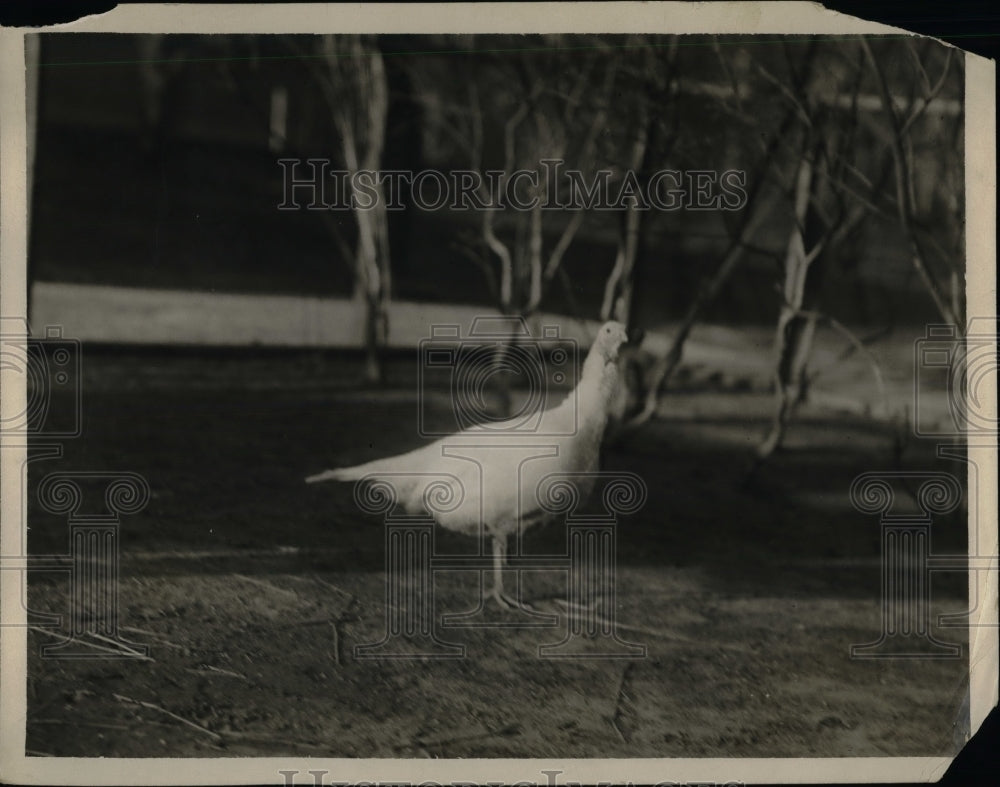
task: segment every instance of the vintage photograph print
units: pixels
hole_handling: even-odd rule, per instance
[[[4,513],[5,647],[19,643],[24,758],[281,758],[256,771],[260,782],[326,784],[363,771],[310,766],[313,757],[364,760],[661,760],[661,782],[674,759],[925,758],[934,779],[965,744],[994,699],[975,695],[974,648],[995,649],[995,565],[996,318],[972,292],[996,281],[970,261],[970,56],[936,40],[898,33],[503,32],[340,32],[329,15],[310,32],[98,32],[54,30],[18,36],[25,68],[22,141],[4,125],[5,163],[18,147],[24,180],[24,258],[2,261],[23,276],[23,309],[2,314]],[[715,779],[751,781],[736,762]]]

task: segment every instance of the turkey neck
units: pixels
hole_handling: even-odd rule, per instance
[[[608,417],[609,406],[616,391],[619,375],[616,360],[606,360],[601,350],[595,346],[586,358],[577,390],[577,406],[579,410],[579,424],[583,427],[591,424],[597,427],[598,433],[602,433]]]

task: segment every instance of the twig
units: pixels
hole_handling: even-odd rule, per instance
[[[910,114],[902,124],[900,129],[900,133],[905,134],[913,123],[917,121],[920,117],[927,109],[940,92],[944,85],[949,72],[952,60],[952,50],[948,49],[946,53],[946,58],[941,75],[937,82],[926,91],[918,105],[914,107]],[[926,78],[926,71],[923,76]]]
[[[161,713],[212,738],[218,742],[222,742],[225,738],[221,735],[155,704],[149,702],[133,699],[116,693],[112,693],[112,697],[116,700],[123,703],[137,705],[141,707]]]
[[[357,601],[356,596],[348,591],[342,589],[323,579],[317,575],[312,575],[311,578],[322,585],[339,593],[347,597],[353,603]]]
[[[718,60],[720,66],[725,74],[736,103],[736,109],[742,113],[742,101],[739,83],[732,69],[729,60],[723,55],[717,34],[712,40],[712,48]]]
[[[150,631],[134,627],[122,626],[119,628],[123,631],[134,633],[153,639],[159,644],[188,653],[189,649],[181,645],[179,645],[159,635],[155,632]]]
[[[290,596],[296,599],[299,599],[299,594],[293,591],[278,587],[270,583],[252,578],[241,574],[233,574],[232,576],[263,588]]]
[[[83,644],[96,650],[120,656],[124,650],[135,658],[146,661],[154,661],[150,657],[142,655],[135,651],[123,646],[118,648],[111,648],[100,645],[88,639],[80,638],[73,641],[77,643]],[[38,627],[29,625],[27,629],[58,639],[66,639],[63,634]],[[112,639],[107,641],[114,642]],[[98,637],[95,633],[93,636]]]
[[[813,124],[809,115],[797,96],[780,80],[768,71],[765,67],[758,63],[755,64],[757,70],[765,79],[773,84],[791,103],[795,111],[799,118],[807,128],[811,128]]]
[[[599,615],[594,615],[595,622],[609,628],[643,634],[659,638],[697,646],[703,645],[703,640],[697,639],[674,633],[669,633],[665,631],[641,626],[625,624],[617,620],[613,622]],[[725,644],[714,646],[723,649],[727,649],[743,653],[747,652],[746,647]],[[564,608],[572,608],[583,609],[580,605],[574,604],[570,605],[563,599],[556,599],[557,603]]]
[[[874,376],[885,413],[885,417],[891,417],[891,408],[881,369],[875,356],[867,346],[845,326],[833,317],[816,311],[799,310],[796,314],[825,322],[847,339],[856,350],[862,353],[868,362]]]
[[[206,665],[202,668],[188,668],[188,671],[195,674],[204,674],[207,672],[211,672],[226,676],[240,679],[245,681],[248,680],[246,676],[240,673],[212,666],[213,665]]]
[[[631,674],[635,666],[634,662],[630,662],[624,668],[616,696],[615,711],[610,722],[624,743],[629,743],[631,738],[631,729],[636,715],[632,698],[628,693],[627,688]],[[627,729],[623,728],[627,723]]]
[[[139,659],[150,661],[155,661],[152,658],[144,655],[135,649],[107,637],[105,637],[95,632],[90,632],[89,636],[102,641],[118,646],[119,652],[124,651]]]
[[[314,618],[298,621],[294,621],[286,623],[278,624],[274,626],[267,626],[264,624],[257,625],[256,628],[268,628],[285,629],[289,628],[314,626],[337,622],[338,619],[330,616],[318,618]]]
[[[482,271],[491,295],[494,300],[499,300],[500,295],[496,278],[496,275],[487,258],[473,249],[463,243],[452,243],[451,246],[466,257]]]
[[[78,726],[104,729],[125,730],[131,729],[129,725],[124,725],[76,719],[66,719],[45,718],[41,719],[26,719],[26,725],[37,725]]]

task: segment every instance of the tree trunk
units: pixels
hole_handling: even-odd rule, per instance
[[[391,292],[390,254],[386,200],[380,183],[367,183],[377,194],[371,204],[367,195],[358,192],[356,179],[360,172],[378,173],[381,169],[388,111],[388,87],[383,58],[376,44],[360,36],[325,36],[321,43],[329,75],[326,92],[335,125],[340,134],[343,157],[352,187],[352,195],[360,202],[352,207],[358,232],[355,254],[355,297],[364,306],[365,381],[374,384],[382,383],[384,375],[380,355],[388,334],[388,304]]]
[[[806,148],[798,168],[794,192],[794,223],[788,240],[784,267],[783,300],[779,314],[774,344],[776,409],[770,432],[756,450],[759,460],[764,461],[779,448],[792,412],[805,396],[806,366],[815,332],[815,313],[804,314],[807,285],[811,265],[821,251],[822,242],[813,230],[815,223],[811,206],[817,180],[815,170],[818,163],[819,145],[811,145]]]
[[[739,225],[715,272],[703,283],[687,311],[667,353],[655,363],[647,376],[643,409],[627,423],[627,428],[631,430],[647,422],[655,413],[662,387],[667,383],[682,360],[685,343],[702,312],[715,298],[725,285],[743,257],[745,244],[754,236],[759,226],[764,223],[768,212],[759,205],[767,172],[771,167],[779,149],[795,123],[796,117],[794,111],[789,110],[776,131],[770,136],[760,162],[748,180],[750,187]]]

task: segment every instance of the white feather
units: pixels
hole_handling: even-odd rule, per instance
[[[429,512],[442,527],[475,536],[482,526],[491,535],[503,539],[517,528],[520,521],[524,527],[538,519],[541,512],[537,492],[541,480],[552,473],[584,474],[598,470],[598,456],[611,405],[618,395],[620,384],[618,350],[626,338],[624,327],[613,322],[604,325],[588,354],[576,390],[558,405],[544,412],[537,427],[529,431],[522,427],[523,418],[464,430],[407,453],[353,467],[331,470],[306,478],[309,483],[329,480],[348,481],[384,479],[396,489],[398,504],[408,513]],[[434,511],[424,503],[431,484],[446,482],[462,502],[447,512]],[[588,494],[593,483],[578,475],[576,482],[581,499]]]

